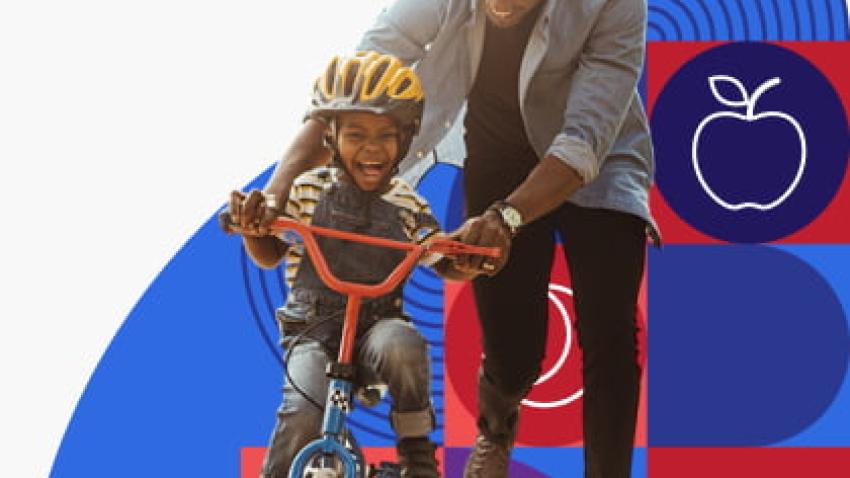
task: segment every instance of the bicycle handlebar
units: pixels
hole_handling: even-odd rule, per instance
[[[279,217],[270,226],[271,232],[295,231],[300,235],[322,279],[331,289],[344,294],[353,294],[365,297],[374,297],[386,294],[401,282],[419,258],[428,251],[449,256],[465,254],[497,257],[501,254],[499,248],[475,246],[445,238],[435,238],[423,245],[399,241],[300,223],[290,218]],[[381,247],[403,250],[409,252],[406,257],[382,283],[375,285],[367,285],[339,280],[330,270],[315,239],[315,235],[323,236]],[[220,217],[222,228],[228,233],[241,233],[239,226],[235,224],[229,214],[225,211]]]
[[[450,256],[464,254],[481,255],[491,257],[500,257],[500,248],[474,246],[444,238],[434,238],[426,244],[418,244],[398,241],[300,223],[290,218],[279,217],[270,226],[271,232],[295,231],[300,235],[322,281],[331,289],[348,296],[342,341],[338,361],[342,363],[350,363],[352,356],[354,336],[358,318],[360,305],[362,297],[376,297],[387,294],[401,283],[422,255],[428,251]],[[405,250],[408,254],[380,284],[369,285],[341,280],[335,276],[329,267],[314,235],[319,235],[382,247]],[[229,212],[222,212],[219,217],[220,226],[227,233],[242,233],[241,229],[233,222]]]

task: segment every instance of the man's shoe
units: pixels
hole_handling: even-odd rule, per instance
[[[474,448],[466,463],[463,478],[508,478],[508,467],[511,450],[511,446],[501,444],[491,440],[480,433],[476,439]]]
[[[401,468],[401,478],[440,478],[438,463],[435,457],[436,445],[425,437],[418,437],[416,438],[404,438],[399,441],[397,445],[397,450]]]

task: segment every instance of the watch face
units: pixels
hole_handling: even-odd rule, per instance
[[[512,207],[508,206],[501,209],[501,213],[505,221],[511,228],[516,229],[521,225],[522,221],[521,217],[518,211]]]

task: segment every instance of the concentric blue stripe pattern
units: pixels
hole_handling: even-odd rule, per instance
[[[844,0],[649,0],[647,35],[648,41],[850,41],[850,29],[848,15],[848,3]]]

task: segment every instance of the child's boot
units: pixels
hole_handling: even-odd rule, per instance
[[[434,429],[434,415],[431,406],[421,411],[403,412],[391,411],[391,423],[399,438],[397,445],[397,450],[401,468],[401,478],[439,478],[440,474],[437,461],[435,457],[436,445],[426,437]]]
[[[426,437],[417,437],[415,438],[404,438],[399,441],[397,445],[397,450],[401,468],[401,478],[439,478],[440,476],[438,465],[435,455],[436,449],[436,445]]]

